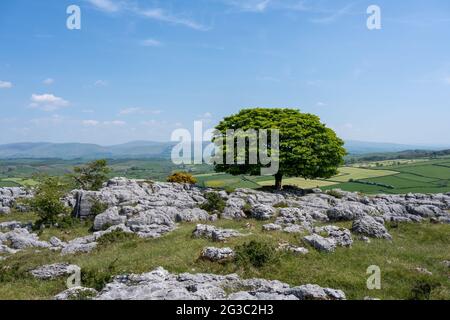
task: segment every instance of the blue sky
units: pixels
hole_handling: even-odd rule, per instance
[[[371,1],[323,0],[164,0],[157,1],[145,0],[1,0],[0,8],[0,143],[27,141],[82,142],[113,144],[136,140],[168,141],[174,129],[181,127],[191,129],[195,120],[203,120],[206,126],[212,126],[223,117],[246,107],[297,107],[306,112],[314,113],[346,139],[414,144],[450,144],[450,2],[446,0]],[[81,8],[82,30],[67,30],[66,25],[66,8],[73,3]],[[366,26],[367,6],[377,4],[382,12],[382,29],[369,31]]]

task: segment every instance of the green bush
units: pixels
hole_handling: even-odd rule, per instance
[[[280,202],[276,204],[272,207],[277,208],[287,208],[290,206],[285,202]]]
[[[327,194],[338,199],[341,199],[343,197],[342,193],[337,190],[329,190],[325,192],[327,193],[325,194]]]
[[[242,210],[247,217],[251,217],[252,213],[251,214],[252,206],[251,204],[247,202],[242,209]]]
[[[219,211],[217,212],[222,213],[224,211],[226,204],[224,200],[218,193],[214,192],[209,192],[205,194],[205,197],[207,201],[200,206],[200,208],[211,213],[215,211]]]
[[[29,206],[31,211],[35,212],[39,217],[39,219],[36,223],[37,226],[52,226],[57,222],[58,216],[68,214],[68,210],[61,201],[61,199],[65,193],[65,187],[64,186],[57,177],[44,177],[39,183],[35,189],[34,197],[25,201],[25,203]]]
[[[416,282],[411,290],[410,296],[410,300],[430,300],[431,294],[434,289],[439,286],[439,284],[426,280],[420,280]]]
[[[91,216],[94,217],[100,214],[105,212],[108,208],[108,206],[107,204],[102,202],[98,199],[93,199],[92,201],[92,205],[90,211]]]
[[[81,282],[83,287],[92,288],[96,289],[97,291],[101,291],[112,279],[116,272],[116,265],[117,259],[112,262],[104,269],[83,269],[81,275]]]
[[[65,215],[61,217],[59,217],[57,218],[56,223],[59,229],[69,229],[74,227],[80,225],[80,220],[76,218],[69,215]]]
[[[11,266],[0,266],[0,283],[11,283],[20,279],[28,278],[30,276],[29,273],[24,270],[23,269],[21,264],[16,263]]]
[[[185,172],[178,172],[174,173],[167,178],[167,181],[171,183],[178,183],[191,184],[195,184],[197,183],[197,179],[190,174]]]
[[[107,245],[119,242],[121,242],[133,240],[137,240],[138,238],[137,234],[131,233],[127,233],[121,230],[114,230],[113,232],[107,233],[100,237],[97,241],[99,245]]]
[[[239,246],[236,249],[236,260],[237,264],[242,266],[246,266],[250,265],[256,268],[260,268],[270,263],[275,263],[278,259],[278,254],[275,247],[273,245],[262,242],[252,241]]]

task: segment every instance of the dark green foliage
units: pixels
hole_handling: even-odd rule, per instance
[[[260,242],[256,241],[252,241],[239,246],[236,249],[236,260],[237,264],[245,267],[250,265],[256,268],[260,268],[270,263],[275,263],[278,259],[278,254],[274,246],[268,243]]]
[[[276,204],[272,207],[277,208],[287,208],[290,206],[285,202],[280,202]]]
[[[13,282],[17,280],[18,279],[22,279],[30,277],[30,275],[24,270],[20,264],[16,263],[11,266],[0,266],[0,283],[4,283]]]
[[[247,217],[250,217],[251,216],[251,212],[252,208],[251,204],[247,202],[242,209],[242,210]]]
[[[216,211],[220,213],[224,211],[226,204],[224,200],[218,193],[214,192],[209,192],[205,194],[205,197],[207,201],[200,206],[200,208],[211,213],[215,212]]]
[[[65,215],[61,217],[58,217],[56,223],[59,229],[70,229],[80,224],[80,220],[76,218],[69,215]]]
[[[73,177],[77,184],[80,189],[87,190],[98,191],[102,186],[104,182],[108,180],[108,175],[111,170],[107,165],[107,160],[98,160],[88,163],[84,166],[74,167],[74,173]]]
[[[107,284],[111,282],[112,279],[115,275],[117,271],[116,265],[117,259],[112,262],[108,264],[108,266],[102,269],[83,269],[81,273],[81,282],[83,287],[92,288],[98,290],[96,291],[101,291]]]
[[[430,300],[430,297],[433,290],[439,286],[439,284],[426,280],[420,280],[415,283],[415,284],[411,290],[411,295],[410,300]]]
[[[327,190],[326,193],[327,194],[334,197],[338,199],[341,199],[343,197],[342,193],[336,190]]]
[[[129,241],[138,239],[138,237],[136,234],[123,232],[122,230],[115,230],[111,232],[106,234],[105,234],[96,241],[101,245],[107,245],[119,242]]]
[[[221,147],[224,161],[227,154],[226,145],[226,131],[230,129],[244,131],[265,129],[269,131],[275,129],[279,130],[280,135],[279,170],[275,176],[277,188],[281,188],[281,178],[286,177],[302,177],[306,179],[329,178],[337,174],[338,167],[343,163],[346,152],[344,148],[344,142],[330,129],[320,122],[319,117],[311,114],[305,114],[295,109],[278,109],[256,108],[241,110],[239,113],[226,118],[216,127],[217,132],[213,139],[216,144]],[[214,169],[219,172],[225,172],[235,175],[243,174],[254,175],[260,175],[261,164],[253,165],[247,164],[243,165],[233,164],[217,164]],[[233,158],[237,160],[236,151]],[[247,144],[246,148],[247,152],[250,148]]]
[[[39,220],[35,223],[39,226],[46,225],[52,225],[56,223],[59,215],[63,215],[68,213],[68,210],[60,200],[65,195],[65,188],[64,186],[57,177],[44,177],[39,182],[39,183],[35,189],[35,194],[33,198],[25,201],[25,203],[29,206],[31,211],[35,212],[39,216]]]
[[[102,202],[98,199],[93,199],[92,204],[90,211],[92,217],[94,217],[104,212],[108,209],[108,205],[107,204]]]

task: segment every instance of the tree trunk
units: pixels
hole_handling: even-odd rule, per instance
[[[281,190],[282,188],[282,177],[283,177],[281,173],[277,173],[275,176],[275,186],[276,190]]]

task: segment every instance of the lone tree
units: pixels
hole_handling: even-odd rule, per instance
[[[281,190],[283,177],[302,177],[306,179],[329,178],[337,174],[339,166],[343,164],[343,158],[346,154],[343,140],[337,137],[335,132],[321,123],[320,118],[314,115],[302,113],[295,109],[278,109],[257,108],[242,110],[237,114],[224,118],[217,127],[213,140],[220,148],[225,160],[227,156],[226,144],[221,144],[216,141],[226,140],[226,130],[259,130],[264,129],[268,131],[276,129],[279,131],[279,171],[274,175],[276,188]],[[260,170],[263,166],[259,160],[257,164],[236,164],[229,164],[224,160],[224,164],[215,164],[215,171],[224,172],[234,175],[246,174],[251,175],[260,175]],[[238,152],[234,151],[235,155],[230,155],[236,160]],[[249,144],[246,144],[246,151],[249,151]]]
[[[108,179],[108,175],[111,170],[107,165],[107,160],[96,160],[79,167],[74,167],[74,173],[73,177],[77,184],[80,189],[87,190],[98,191],[102,186],[104,182]]]

